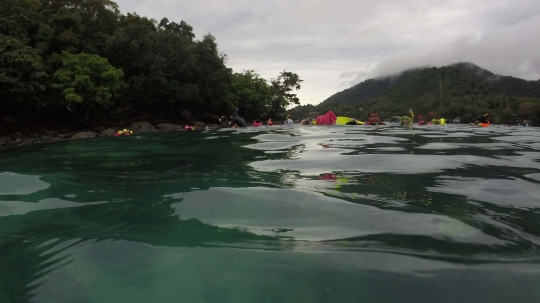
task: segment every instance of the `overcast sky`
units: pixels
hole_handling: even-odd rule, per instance
[[[318,104],[335,93],[369,78],[394,74],[410,68],[426,66],[439,66],[462,61],[472,62],[495,73],[533,80],[540,79],[540,0],[317,0],[115,0],[123,13],[132,12],[158,20],[164,17],[176,22],[185,21],[193,27],[198,40],[207,32],[216,37],[220,51],[226,53],[229,59],[227,65],[236,71],[253,70],[268,79],[276,76],[285,69],[299,74],[304,81],[299,94],[302,104]]]

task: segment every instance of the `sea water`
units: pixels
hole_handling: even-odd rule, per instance
[[[350,126],[294,126],[142,134],[129,137],[105,138],[21,147],[0,150],[0,302],[414,302],[540,302],[540,131],[535,128],[442,126],[390,127]]]

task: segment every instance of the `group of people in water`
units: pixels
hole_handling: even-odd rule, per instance
[[[387,125],[385,122],[381,121],[379,112],[375,111],[370,111],[365,122],[354,118],[338,117],[331,111],[326,113],[315,118],[307,118],[302,120],[299,124],[308,125]],[[228,119],[224,116],[220,118],[221,128],[232,128],[247,127],[248,124],[244,118],[240,117],[237,109]],[[477,126],[486,127],[490,125],[489,113],[477,118],[475,123],[468,124]],[[414,112],[410,111],[411,116],[396,117],[397,121],[400,125],[409,125],[413,124],[414,118]],[[433,119],[429,121],[422,119],[418,121],[418,125],[442,125],[446,124],[446,119]],[[265,123],[260,119],[254,120],[252,125],[255,127],[262,127]],[[284,122],[279,124],[280,125],[289,125],[294,123],[290,116],[287,116]],[[277,123],[270,118],[266,122],[266,125],[271,126],[278,125]]]
[[[307,118],[302,120],[299,124],[308,125],[388,125],[383,120],[382,122],[378,111],[371,111],[368,113],[366,121],[364,122],[355,118],[337,117],[331,110],[325,114],[318,116],[315,118]],[[234,113],[228,118],[223,116],[219,119],[221,128],[244,128],[249,126],[245,119],[240,116],[237,108]],[[260,119],[255,119],[251,125],[255,127],[260,127],[265,125],[269,126],[280,125],[290,125],[294,123],[289,114],[282,123],[276,123],[271,118],[264,122]],[[486,127],[490,126],[490,121],[489,114],[485,114],[477,117],[475,123],[469,123],[469,125],[474,126]],[[414,121],[414,114],[411,109],[410,116],[394,117],[396,122],[403,126],[412,125]],[[420,116],[421,119],[418,121],[418,125],[446,125],[446,119],[433,119],[430,121],[424,119]],[[185,128],[186,131],[190,131],[195,130],[195,125],[188,124]]]
[[[375,111],[370,111],[365,122],[359,120],[355,118],[341,117],[337,117],[331,110],[325,114],[314,118],[310,117],[302,120],[299,124],[306,125],[386,125],[388,124],[380,120],[379,112]],[[245,119],[240,116],[237,109],[229,118],[222,116],[219,120],[221,128],[244,128],[250,126]],[[290,125],[294,123],[289,114],[282,123],[276,123],[270,118],[265,123],[260,119],[255,119],[251,125],[255,127],[260,127],[265,125],[269,126],[280,125]],[[398,123],[403,126],[412,125],[414,121],[414,113],[410,109],[410,116],[397,117],[393,117],[390,122]],[[487,113],[476,118],[475,123],[469,123],[468,126],[489,127],[491,124],[489,114]],[[419,116],[418,125],[446,125],[446,119],[433,119],[430,121],[426,120]],[[115,137],[122,136],[128,136],[133,135],[133,131],[126,128],[115,133]],[[194,124],[186,124],[184,130],[187,131],[193,131],[197,129]]]
[[[338,117],[331,111],[330,111],[315,118],[307,118],[302,120],[299,124],[308,125],[387,125],[386,123],[380,120],[380,114],[376,111],[370,111],[367,116],[367,120],[364,122],[354,118]],[[227,116],[222,116],[219,120],[221,128],[244,128],[249,126],[245,119],[239,116],[238,109],[227,119]],[[491,125],[489,115],[487,113],[478,117],[474,123],[469,123],[470,126],[487,127]],[[410,114],[412,116],[394,117],[399,124],[405,126],[413,124],[414,118],[414,114],[411,109]],[[418,125],[442,125],[446,124],[445,119],[434,119],[430,121],[422,119],[418,121]],[[290,125],[295,123],[288,115],[282,123],[276,123],[271,118],[266,121],[266,126],[283,125]],[[133,134],[133,131],[126,129],[118,131],[114,136],[129,136]],[[261,119],[255,119],[252,124],[255,127],[260,127],[265,125]],[[193,131],[196,129],[194,124],[186,124],[184,130],[187,131]]]
[[[227,120],[227,116],[223,116],[219,119],[221,128],[232,128],[247,127],[248,125],[244,118],[240,117],[237,109]],[[277,125],[290,125],[295,123],[288,115],[286,119],[283,123],[279,124],[275,122],[270,118],[270,119],[266,121],[266,125],[270,126]],[[260,127],[264,125],[263,121],[260,119],[255,119],[252,124],[255,127]]]

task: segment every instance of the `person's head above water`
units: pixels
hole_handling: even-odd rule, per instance
[[[477,122],[475,123],[487,123],[489,120],[489,114],[487,113],[482,116],[477,117]]]
[[[371,124],[376,124],[378,123],[380,119],[379,118],[379,113],[376,111],[371,111],[368,115],[368,122]]]

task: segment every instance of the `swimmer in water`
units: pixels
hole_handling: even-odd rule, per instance
[[[488,115],[487,113],[482,116],[477,117],[475,122],[473,123],[468,123],[469,126],[473,126],[486,127],[490,126],[489,113]]]
[[[232,128],[234,124],[235,125],[237,126],[233,128],[240,127],[247,127],[247,124],[245,120],[237,114],[236,113],[231,116],[231,120],[229,123],[229,124]]]
[[[290,115],[288,115],[284,123],[286,125],[290,125],[294,124],[293,120],[291,118],[290,120]]]
[[[352,120],[346,123],[345,125],[361,125],[364,124],[359,121],[355,119],[352,119]]]
[[[229,122],[226,116],[223,116],[219,119],[220,125],[221,128],[226,128],[230,127]]]
[[[371,111],[368,115],[368,121],[364,124],[369,125],[386,125],[384,122],[380,121],[379,114],[377,111]]]
[[[487,113],[482,116],[477,117],[476,120],[475,124],[481,126],[488,126],[490,125],[489,114]]]

